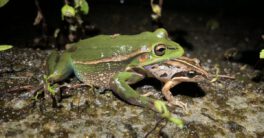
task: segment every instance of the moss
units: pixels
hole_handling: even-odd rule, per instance
[[[206,126],[201,124],[197,124],[197,123],[192,122],[188,124],[187,125],[188,132],[187,134],[188,136],[186,137],[190,138],[203,137],[212,137],[216,134],[224,134],[223,130],[218,127],[214,126]]]

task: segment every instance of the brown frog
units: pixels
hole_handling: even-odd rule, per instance
[[[199,60],[195,58],[190,58],[182,56],[182,57],[177,58],[165,61],[161,63],[158,63],[146,66],[145,69],[149,71],[153,77],[157,78],[159,80],[164,83],[164,85],[162,89],[162,93],[167,101],[168,101],[169,105],[176,105],[181,107],[186,110],[186,104],[182,102],[175,99],[171,93],[170,89],[182,82],[198,82],[207,79],[209,76],[208,72],[205,70],[203,68],[200,64]]]

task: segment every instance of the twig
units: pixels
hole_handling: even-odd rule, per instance
[[[144,137],[145,138],[147,138],[158,126],[164,119],[165,121],[165,118],[161,118],[155,125]],[[167,122],[166,122],[165,126],[162,127],[162,129],[166,126]]]
[[[62,85],[58,88],[62,88],[65,87],[69,89],[73,89],[85,86],[89,86],[89,85],[82,83],[80,84],[66,85]]]
[[[231,79],[235,79],[235,77],[234,76],[222,75],[218,75],[218,77],[223,78]]]
[[[44,15],[43,17],[43,13],[39,4],[39,1],[37,0],[35,0],[35,6],[36,6],[38,11],[37,15],[35,19],[34,25],[36,25],[40,23],[42,19],[42,25],[43,33],[45,36],[48,32],[47,25]]]
[[[0,90],[6,93],[17,93],[23,91],[30,90],[34,87],[31,85],[24,85],[26,86],[21,86],[13,88],[6,90]]]

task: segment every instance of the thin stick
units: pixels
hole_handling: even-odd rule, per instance
[[[158,126],[165,118],[162,118],[159,120],[158,121],[155,125],[144,137],[145,138],[147,138]],[[163,126],[162,128],[164,128]],[[167,124],[167,123],[166,122],[166,124]]]
[[[89,85],[82,83],[80,84],[67,85],[63,85],[59,87],[61,88],[65,87],[69,89],[73,89],[85,86],[89,86]]]
[[[21,86],[13,88],[6,90],[0,90],[6,93],[17,93],[23,91],[31,90],[33,87],[32,85],[24,85],[26,86]]]
[[[234,76],[222,75],[218,75],[218,77],[223,78],[231,79],[235,79],[235,77]]]

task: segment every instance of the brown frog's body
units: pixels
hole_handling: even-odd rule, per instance
[[[205,79],[206,78],[208,78],[208,73],[202,67],[199,60],[194,58],[194,59],[182,56],[182,57],[177,58],[162,62],[163,63],[158,63],[150,65],[145,67],[145,69],[149,70],[153,76],[164,83],[164,85],[162,89],[162,92],[169,104],[173,105],[177,105],[182,107],[185,108],[185,104],[176,100],[175,100],[170,91],[170,89],[174,87],[176,85],[182,82],[198,82]]]

